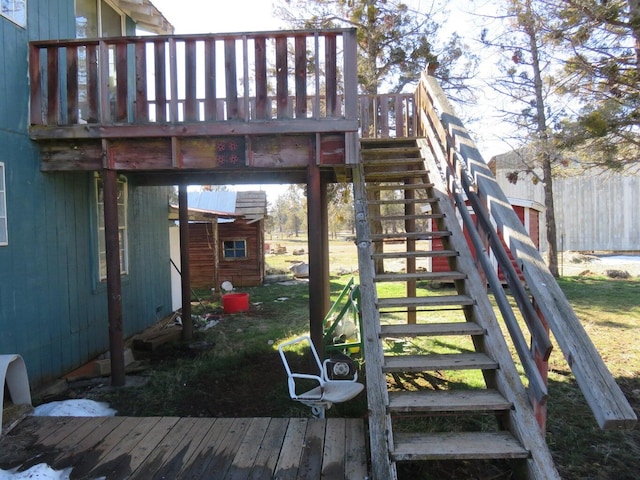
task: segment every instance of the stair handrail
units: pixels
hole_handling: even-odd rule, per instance
[[[542,316],[549,326],[598,424],[602,429],[631,428],[636,424],[637,418],[632,408],[593,344],[567,299],[536,248],[468,133],[450,105],[444,92],[428,67],[422,75],[416,91],[416,113],[418,125],[418,136],[428,136],[431,142],[439,144],[445,150],[444,161],[450,172],[465,189],[470,199],[476,195],[481,205],[490,211],[491,217],[490,228],[497,236],[500,232],[526,280],[533,300],[538,307]],[[446,170],[438,158],[443,172]]]

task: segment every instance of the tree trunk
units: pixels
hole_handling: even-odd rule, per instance
[[[549,155],[546,152],[543,157],[543,174],[545,206],[546,233],[547,243],[547,262],[550,272],[555,278],[559,278],[558,259],[557,234],[556,228],[554,204],[553,193],[553,185],[551,163]]]

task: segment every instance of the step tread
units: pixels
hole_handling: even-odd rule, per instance
[[[365,172],[365,182],[378,181],[387,181],[392,182],[397,181],[398,178],[407,178],[420,177],[428,175],[430,173],[426,170],[422,169],[416,169],[412,170],[387,170],[371,172]]]
[[[499,432],[459,432],[437,433],[394,433],[394,449],[392,453],[393,459],[397,461],[418,460],[439,460],[450,459],[454,460],[473,459],[512,459],[529,457],[529,452],[508,432],[501,431]]]
[[[440,219],[445,218],[445,215],[441,213],[421,213],[423,214],[401,215],[386,215],[374,216],[368,217],[372,220],[402,221],[405,220],[419,220],[436,219]]]
[[[458,280],[462,280],[468,278],[465,273],[454,271],[447,272],[427,272],[405,273],[396,273],[376,274],[373,280],[375,282],[402,282],[410,280],[417,280],[415,281],[426,280],[448,282]]]
[[[409,232],[386,234],[372,234],[370,237],[372,241],[403,239],[430,240],[435,237],[449,237],[452,233],[448,231],[439,231],[417,232]]]
[[[412,204],[434,204],[439,202],[439,198],[430,197],[422,199],[407,199],[403,198],[399,199],[391,199],[373,200],[369,200],[366,202],[370,205],[389,205]]]
[[[470,370],[474,369],[491,370],[498,368],[498,363],[485,354],[476,352],[477,353],[440,354],[384,356],[383,371],[388,373],[395,372],[418,372],[440,370]]]
[[[439,322],[437,323],[381,325],[380,337],[405,337],[428,336],[451,335],[482,335],[486,333],[484,329],[476,323],[472,322]]]
[[[490,389],[476,389],[472,390],[434,390],[412,391],[389,392],[389,410],[395,412],[490,412],[505,411],[512,408],[512,403],[496,390]]]
[[[393,252],[373,253],[371,258],[388,259],[408,258],[427,257],[453,257],[458,256],[458,252],[454,250],[426,250],[422,251],[402,252]]]
[[[365,188],[370,191],[383,190],[415,190],[432,188],[434,183],[418,183],[402,184],[395,182],[384,183],[373,181],[375,182],[370,182],[365,185]]]
[[[466,295],[440,295],[438,296],[412,297],[383,298],[379,298],[377,304],[379,308],[401,307],[410,306],[416,307],[421,306],[465,306],[472,305],[475,303],[473,299]]]

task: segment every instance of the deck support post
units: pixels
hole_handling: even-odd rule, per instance
[[[178,189],[179,209],[179,226],[180,248],[181,275],[182,313],[181,319],[182,321],[182,340],[191,340],[193,336],[193,327],[191,315],[191,295],[190,272],[189,243],[189,226],[187,185],[181,184]]]
[[[328,263],[329,254],[328,249],[328,220],[327,207],[325,203],[327,195],[326,190],[326,182],[322,180],[319,168],[312,159],[309,165],[307,176],[307,213],[309,257],[309,306],[310,336],[321,358],[324,354],[323,341],[323,320],[330,307]]]
[[[104,169],[103,174],[103,192],[106,258],[108,315],[111,376],[111,386],[124,386],[126,381],[125,374],[123,318],[120,259],[118,220],[118,185],[117,174],[116,170]]]

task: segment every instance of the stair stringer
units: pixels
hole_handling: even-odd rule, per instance
[[[526,460],[527,478],[541,480],[560,479],[543,434],[540,430],[526,392],[518,373],[491,304],[488,297],[485,283],[480,276],[473,259],[462,229],[458,222],[453,204],[446,192],[445,182],[438,173],[440,171],[426,139],[417,139],[425,164],[425,168],[431,172],[429,180],[434,184],[432,195],[440,199],[438,206],[445,215],[444,222],[451,235],[449,239],[452,248],[459,252],[457,269],[468,276],[465,283],[466,293],[475,300],[474,311],[474,320],[487,331],[484,340],[485,350],[500,366],[495,375],[496,388],[514,405],[509,414],[508,429],[530,453],[530,457]]]
[[[361,162],[352,168],[354,191],[354,200],[358,259],[359,265],[359,284],[362,325],[362,341],[366,359],[365,364],[367,401],[369,410],[368,415],[372,479],[396,480],[397,475],[395,462],[390,458],[390,447],[393,443],[393,435],[390,415],[386,412],[389,401],[385,375],[382,368],[383,352],[379,336],[380,332],[380,316],[377,307],[377,294],[373,279],[374,271],[373,253],[368,217],[368,209],[363,166]]]

